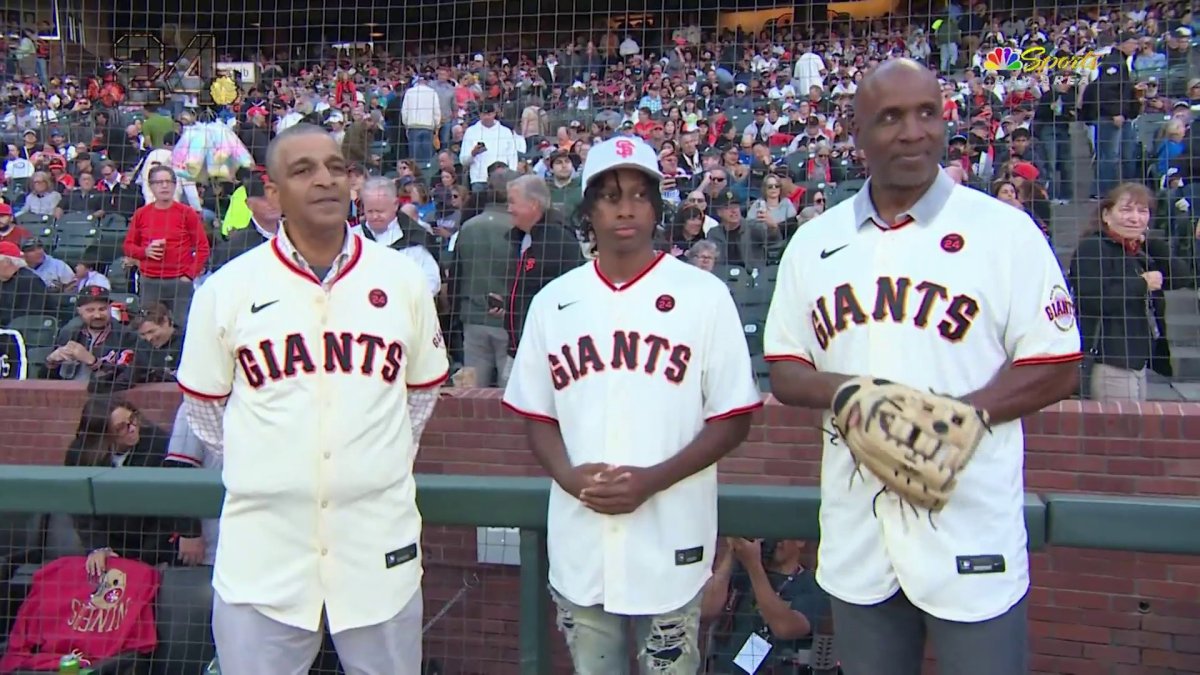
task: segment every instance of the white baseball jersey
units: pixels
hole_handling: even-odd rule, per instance
[[[1027,215],[976,190],[957,185],[943,172],[917,204],[893,226],[880,225],[867,188],[799,229],[784,254],[764,336],[767,360],[798,360],[824,372],[881,377],[921,389],[959,397],[984,388],[1005,365],[1060,363],[1082,358],[1071,297],[1058,264],[1043,235]],[[1020,421],[998,424],[985,437],[944,510],[934,515],[902,505],[894,495],[880,492],[882,485],[868,470],[857,471],[844,442],[827,435],[823,449],[818,581],[829,593],[851,604],[868,605],[884,601],[901,588],[918,608],[945,620],[976,622],[1002,615],[1025,595],[1029,584],[1023,481],[1024,438]],[[834,430],[827,413],[824,427]]]
[[[606,280],[594,262],[571,271],[547,285],[532,302],[502,403],[527,418],[559,425],[572,466],[595,462],[631,466],[653,466],[675,455],[696,437],[707,422],[752,412],[762,405],[753,374],[742,326],[728,289],[713,275],[662,254],[637,278],[618,286]],[[569,601],[582,606],[603,605],[607,612],[628,615],[653,615],[677,609],[696,596],[709,577],[717,531],[717,473],[714,465],[653,496],[631,514],[611,516],[593,512],[555,484],[550,495],[548,519],[549,582]]]
[[[226,488],[214,574],[214,588],[228,604],[249,604],[271,619],[310,631],[318,630],[323,606],[332,632],[381,623],[398,614],[419,587],[422,574],[420,555],[421,518],[415,503],[413,433],[407,408],[409,389],[435,387],[447,378],[448,364],[433,302],[419,268],[405,255],[348,233],[348,257],[335,278],[323,284],[286,254],[283,229],[278,236],[224,265],[195,293],[178,380],[187,395],[211,399],[229,396],[224,412],[223,482]]]

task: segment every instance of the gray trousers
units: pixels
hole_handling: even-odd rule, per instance
[[[927,637],[931,641],[939,675],[1026,675],[1029,671],[1027,596],[1002,615],[986,621],[970,623],[948,621],[931,616],[914,606],[901,590],[880,604],[867,606],[850,604],[832,597],[835,653],[846,675],[921,675]]]
[[[464,326],[463,349],[463,367],[475,369],[476,383],[479,387],[505,387],[512,367],[512,358],[508,356],[508,335],[506,330],[502,328],[468,324]]]
[[[228,605],[214,592],[213,631],[222,675],[308,675],[322,645],[322,631],[308,631],[274,621],[248,605]],[[380,624],[347,630],[331,635],[345,675],[421,675],[423,603],[422,592],[418,589],[406,606],[392,618]]]
[[[179,279],[162,279],[139,276],[138,281],[139,297],[143,308],[155,302],[161,302],[169,308],[176,325],[181,327],[185,325],[194,292],[194,282]]]

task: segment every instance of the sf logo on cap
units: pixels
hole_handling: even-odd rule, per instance
[[[625,158],[631,157],[635,150],[635,147],[632,141],[622,139],[617,141],[615,145],[616,152],[620,157]]]

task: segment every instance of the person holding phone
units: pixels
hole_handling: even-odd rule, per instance
[[[468,173],[469,181],[473,192],[482,192],[487,188],[488,178],[488,167],[497,162],[501,162],[510,167],[516,167],[520,160],[520,155],[525,149],[525,141],[498,120],[498,109],[495,103],[486,102],[481,105],[479,121],[468,127],[464,133],[459,160]]]

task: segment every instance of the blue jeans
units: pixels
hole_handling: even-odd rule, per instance
[[[1123,181],[1135,181],[1139,179],[1136,169],[1135,151],[1136,147],[1136,135],[1131,123],[1128,119],[1118,127],[1109,119],[1102,119],[1096,125],[1096,172],[1095,193],[1101,198]]]
[[[700,608],[703,591],[678,610],[657,615],[627,617],[606,612],[602,606],[581,607],[565,599],[551,588],[551,593],[557,607],[557,626],[566,639],[576,675],[625,675],[629,656],[627,641],[627,621],[632,623],[639,674],[644,675],[692,675],[698,672],[702,661],[698,643]]]
[[[1073,198],[1075,170],[1074,169],[1069,125],[1047,124],[1038,128],[1038,137],[1046,157],[1046,167],[1049,173],[1047,181],[1051,198],[1069,200]]]
[[[433,131],[428,129],[409,128],[407,131],[407,138],[409,143],[410,153],[413,160],[419,164],[427,164],[433,159]]]

